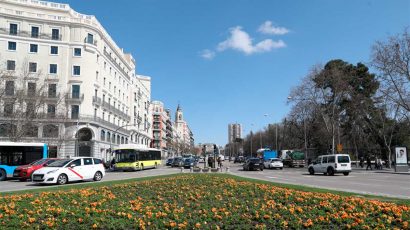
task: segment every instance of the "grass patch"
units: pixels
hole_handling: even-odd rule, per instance
[[[266,229],[289,228],[293,229],[308,228],[317,229],[342,228],[407,228],[410,217],[410,206],[406,204],[384,202],[356,197],[356,194],[343,192],[336,194],[327,190],[290,185],[286,185],[223,174],[180,174],[173,175],[76,185],[6,194],[0,197],[0,223],[2,227],[11,229],[28,228],[53,229],[143,229],[147,228],[164,229],[190,229],[194,228],[209,229],[251,229],[255,228]]]

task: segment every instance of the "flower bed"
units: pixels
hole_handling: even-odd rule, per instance
[[[357,228],[364,229],[387,228],[409,228],[410,206],[383,202],[354,197],[348,197],[326,193],[305,192],[246,181],[210,174],[188,174],[158,179],[126,183],[108,186],[97,186],[89,188],[65,190],[35,194],[11,195],[0,197],[0,228],[20,229],[24,228],[87,229],[133,229],[137,228],[182,229],[202,228],[209,229],[246,229],[255,228],[266,229],[285,228],[342,229]]]

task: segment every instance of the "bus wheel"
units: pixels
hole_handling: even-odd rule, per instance
[[[6,180],[6,176],[7,176],[6,172],[2,169],[0,169],[0,181],[2,181]]]
[[[155,166],[155,170],[158,166],[156,162],[155,161],[155,165],[154,168]]]

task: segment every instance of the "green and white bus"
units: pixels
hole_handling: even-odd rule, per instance
[[[157,168],[161,163],[161,150],[156,149],[152,148],[149,148],[145,146],[133,144],[124,144],[114,149],[115,159],[115,165],[114,170],[125,171],[132,171],[143,170],[149,168]]]

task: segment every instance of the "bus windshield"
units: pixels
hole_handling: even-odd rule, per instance
[[[116,160],[117,163],[136,162],[137,160],[137,153],[135,150],[131,149],[122,149],[120,150],[115,150]]]

